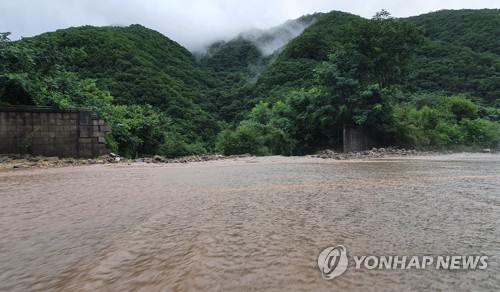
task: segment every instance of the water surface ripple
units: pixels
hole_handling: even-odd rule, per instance
[[[242,291],[258,290],[277,291],[360,290],[497,290],[500,286],[500,233],[498,229],[500,218],[500,155],[461,155],[420,158],[338,162],[307,158],[248,158],[237,161],[212,162],[183,165],[88,166],[38,170],[0,171],[0,291],[41,291],[49,290],[72,291],[185,291],[199,290]],[[352,262],[345,274],[331,281],[324,280],[317,266],[317,257],[324,248],[340,244],[346,246],[349,255],[485,255],[489,257],[487,270],[450,271],[436,270],[356,270]]]

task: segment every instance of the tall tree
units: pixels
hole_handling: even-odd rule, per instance
[[[331,102],[335,107],[347,108],[349,112],[344,121],[345,124],[354,124],[365,127],[376,133],[381,140],[385,140],[383,133],[390,126],[392,113],[391,100],[391,92],[405,81],[411,71],[411,63],[416,50],[423,41],[422,33],[414,25],[392,18],[387,11],[382,10],[370,20],[360,19],[346,25],[339,47],[330,55],[329,60],[325,62],[316,70],[319,82],[330,96]],[[342,127],[341,123],[337,127]]]
[[[375,84],[382,88],[388,88],[402,83],[411,71],[411,62],[416,51],[423,41],[423,36],[419,29],[412,24],[392,18],[387,11],[383,10],[375,15],[371,20],[361,19],[349,23],[345,28],[341,40],[341,44],[330,57],[331,69],[336,70],[335,75],[341,78],[353,80],[350,84],[359,86],[363,88]],[[325,80],[327,84],[333,85],[344,86],[344,82],[333,80]]]

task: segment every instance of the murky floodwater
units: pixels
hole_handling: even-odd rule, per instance
[[[500,155],[487,155],[455,155],[423,158],[341,162],[307,158],[249,158],[238,161],[212,162],[186,165],[140,166],[95,166],[54,169],[9,171],[0,172],[0,291],[59,290],[111,291],[234,290],[360,290],[494,290],[500,288]],[[349,255],[488,255],[487,270],[381,270],[355,269],[352,261],[344,275],[330,281],[324,280],[317,266],[317,257],[324,248],[341,244],[346,247]]]

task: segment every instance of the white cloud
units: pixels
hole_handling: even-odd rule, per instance
[[[0,0],[0,32],[11,31],[15,39],[21,36],[31,36],[44,32],[72,26],[91,25],[127,25],[137,23],[159,31],[174,40],[191,49],[195,49],[213,40],[230,38],[242,31],[251,28],[266,28],[279,25],[288,19],[293,19],[309,13],[337,10],[354,13],[366,17],[370,17],[382,9],[387,9],[393,16],[402,17],[443,9],[480,8],[500,8],[500,1],[496,0],[455,1],[435,0],[411,0],[407,1],[387,0],[358,1],[326,0],[206,0],[18,0],[12,1]]]

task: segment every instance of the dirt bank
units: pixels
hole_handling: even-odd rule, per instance
[[[215,161],[228,161],[242,159],[249,160],[246,162],[260,162],[267,161],[272,162],[269,157],[256,157],[249,154],[226,156],[215,154],[211,155],[195,156],[195,155],[172,159],[157,155],[151,157],[147,157],[134,159],[128,159],[112,153],[93,159],[83,159],[34,156],[14,154],[16,155],[0,155],[0,170],[11,169],[48,168],[52,168],[87,165],[117,165],[162,164],[179,164]],[[319,152],[315,155],[301,156],[293,157],[296,158],[310,158],[314,159],[319,158],[327,160],[361,160],[391,158],[420,157],[450,154],[453,152],[440,152],[385,148],[372,148],[374,149],[364,151],[344,153],[339,153],[329,149]]]
[[[404,149],[384,148],[372,148],[374,149],[363,151],[352,152],[344,153],[338,153],[334,151],[329,149],[322,151],[312,157],[327,159],[335,159],[339,160],[356,159],[383,158],[396,157],[419,156],[431,156],[441,154],[450,154],[453,152],[441,152],[441,153],[430,151],[419,151],[412,149],[408,150]]]

